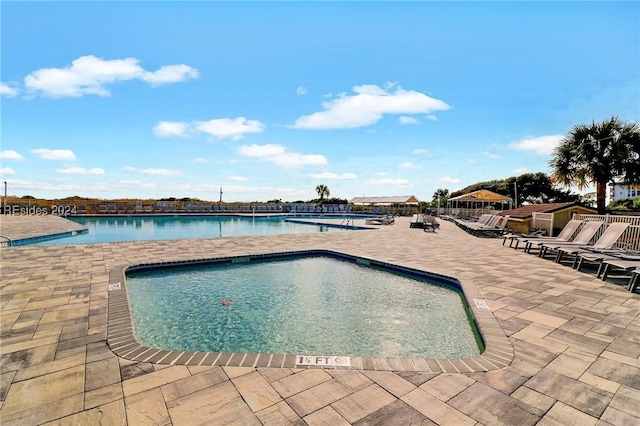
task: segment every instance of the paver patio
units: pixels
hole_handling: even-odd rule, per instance
[[[567,425],[640,425],[640,294],[627,292],[623,282],[599,281],[592,272],[581,272],[501,245],[502,240],[476,238],[445,221],[437,234],[409,228],[409,218],[399,218],[394,225],[372,230],[212,239],[1,248],[0,424],[4,425],[61,424],[143,425],[148,424],[219,424],[402,425],[406,424]],[[459,373],[425,371],[392,371],[173,365],[136,362],[117,357],[107,346],[109,272],[118,265],[309,249],[331,250],[451,276],[469,282],[479,290],[512,345],[515,356],[506,367],[487,372]],[[2,234],[46,227],[44,218],[2,218]]]

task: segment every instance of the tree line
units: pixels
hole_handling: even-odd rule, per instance
[[[539,173],[528,173],[516,177],[480,182],[450,193],[448,189],[437,189],[432,196],[434,201],[440,199],[441,205],[446,205],[447,199],[482,189],[486,189],[515,199],[517,186],[517,205],[525,201],[533,203],[582,202],[589,201],[580,195],[572,193],[568,188],[573,186],[581,190],[593,185],[596,189],[596,201],[599,215],[606,213],[606,188],[609,183],[631,184],[640,182],[640,123],[636,121],[627,122],[615,116],[599,123],[593,121],[589,124],[579,124],[574,126],[554,150],[550,164],[551,174]],[[635,206],[635,201],[624,205]]]

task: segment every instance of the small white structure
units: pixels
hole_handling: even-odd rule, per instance
[[[640,183],[632,184],[628,184],[614,183],[610,184],[609,191],[609,201],[614,201],[624,199],[632,198],[636,198],[640,197]]]

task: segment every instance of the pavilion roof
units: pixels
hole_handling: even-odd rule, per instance
[[[512,198],[484,189],[479,190],[448,199],[448,201],[458,201],[481,202],[511,202]]]
[[[368,197],[355,197],[348,201],[351,204],[363,204],[374,205],[378,204],[380,205],[387,204],[385,205],[394,204],[417,204],[420,202],[415,196],[412,195],[408,196],[390,196]]]

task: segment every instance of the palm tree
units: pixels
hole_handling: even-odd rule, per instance
[[[330,192],[329,188],[325,185],[323,184],[319,184],[315,189],[318,195],[318,196],[321,203],[325,198],[330,196]]]
[[[439,199],[441,205],[446,205],[447,199],[449,198],[450,194],[448,189],[442,189],[438,188],[434,193],[432,197],[432,202],[437,203]],[[439,207],[441,206],[436,206]]]
[[[599,214],[605,214],[606,185],[616,179],[625,182],[632,182],[640,178],[640,164],[638,160],[640,152],[640,124],[636,122],[625,122],[614,116],[600,123],[583,124],[575,125],[554,150],[554,157],[550,162],[553,179],[565,186],[575,185],[582,190],[590,184],[596,184],[596,199]]]

